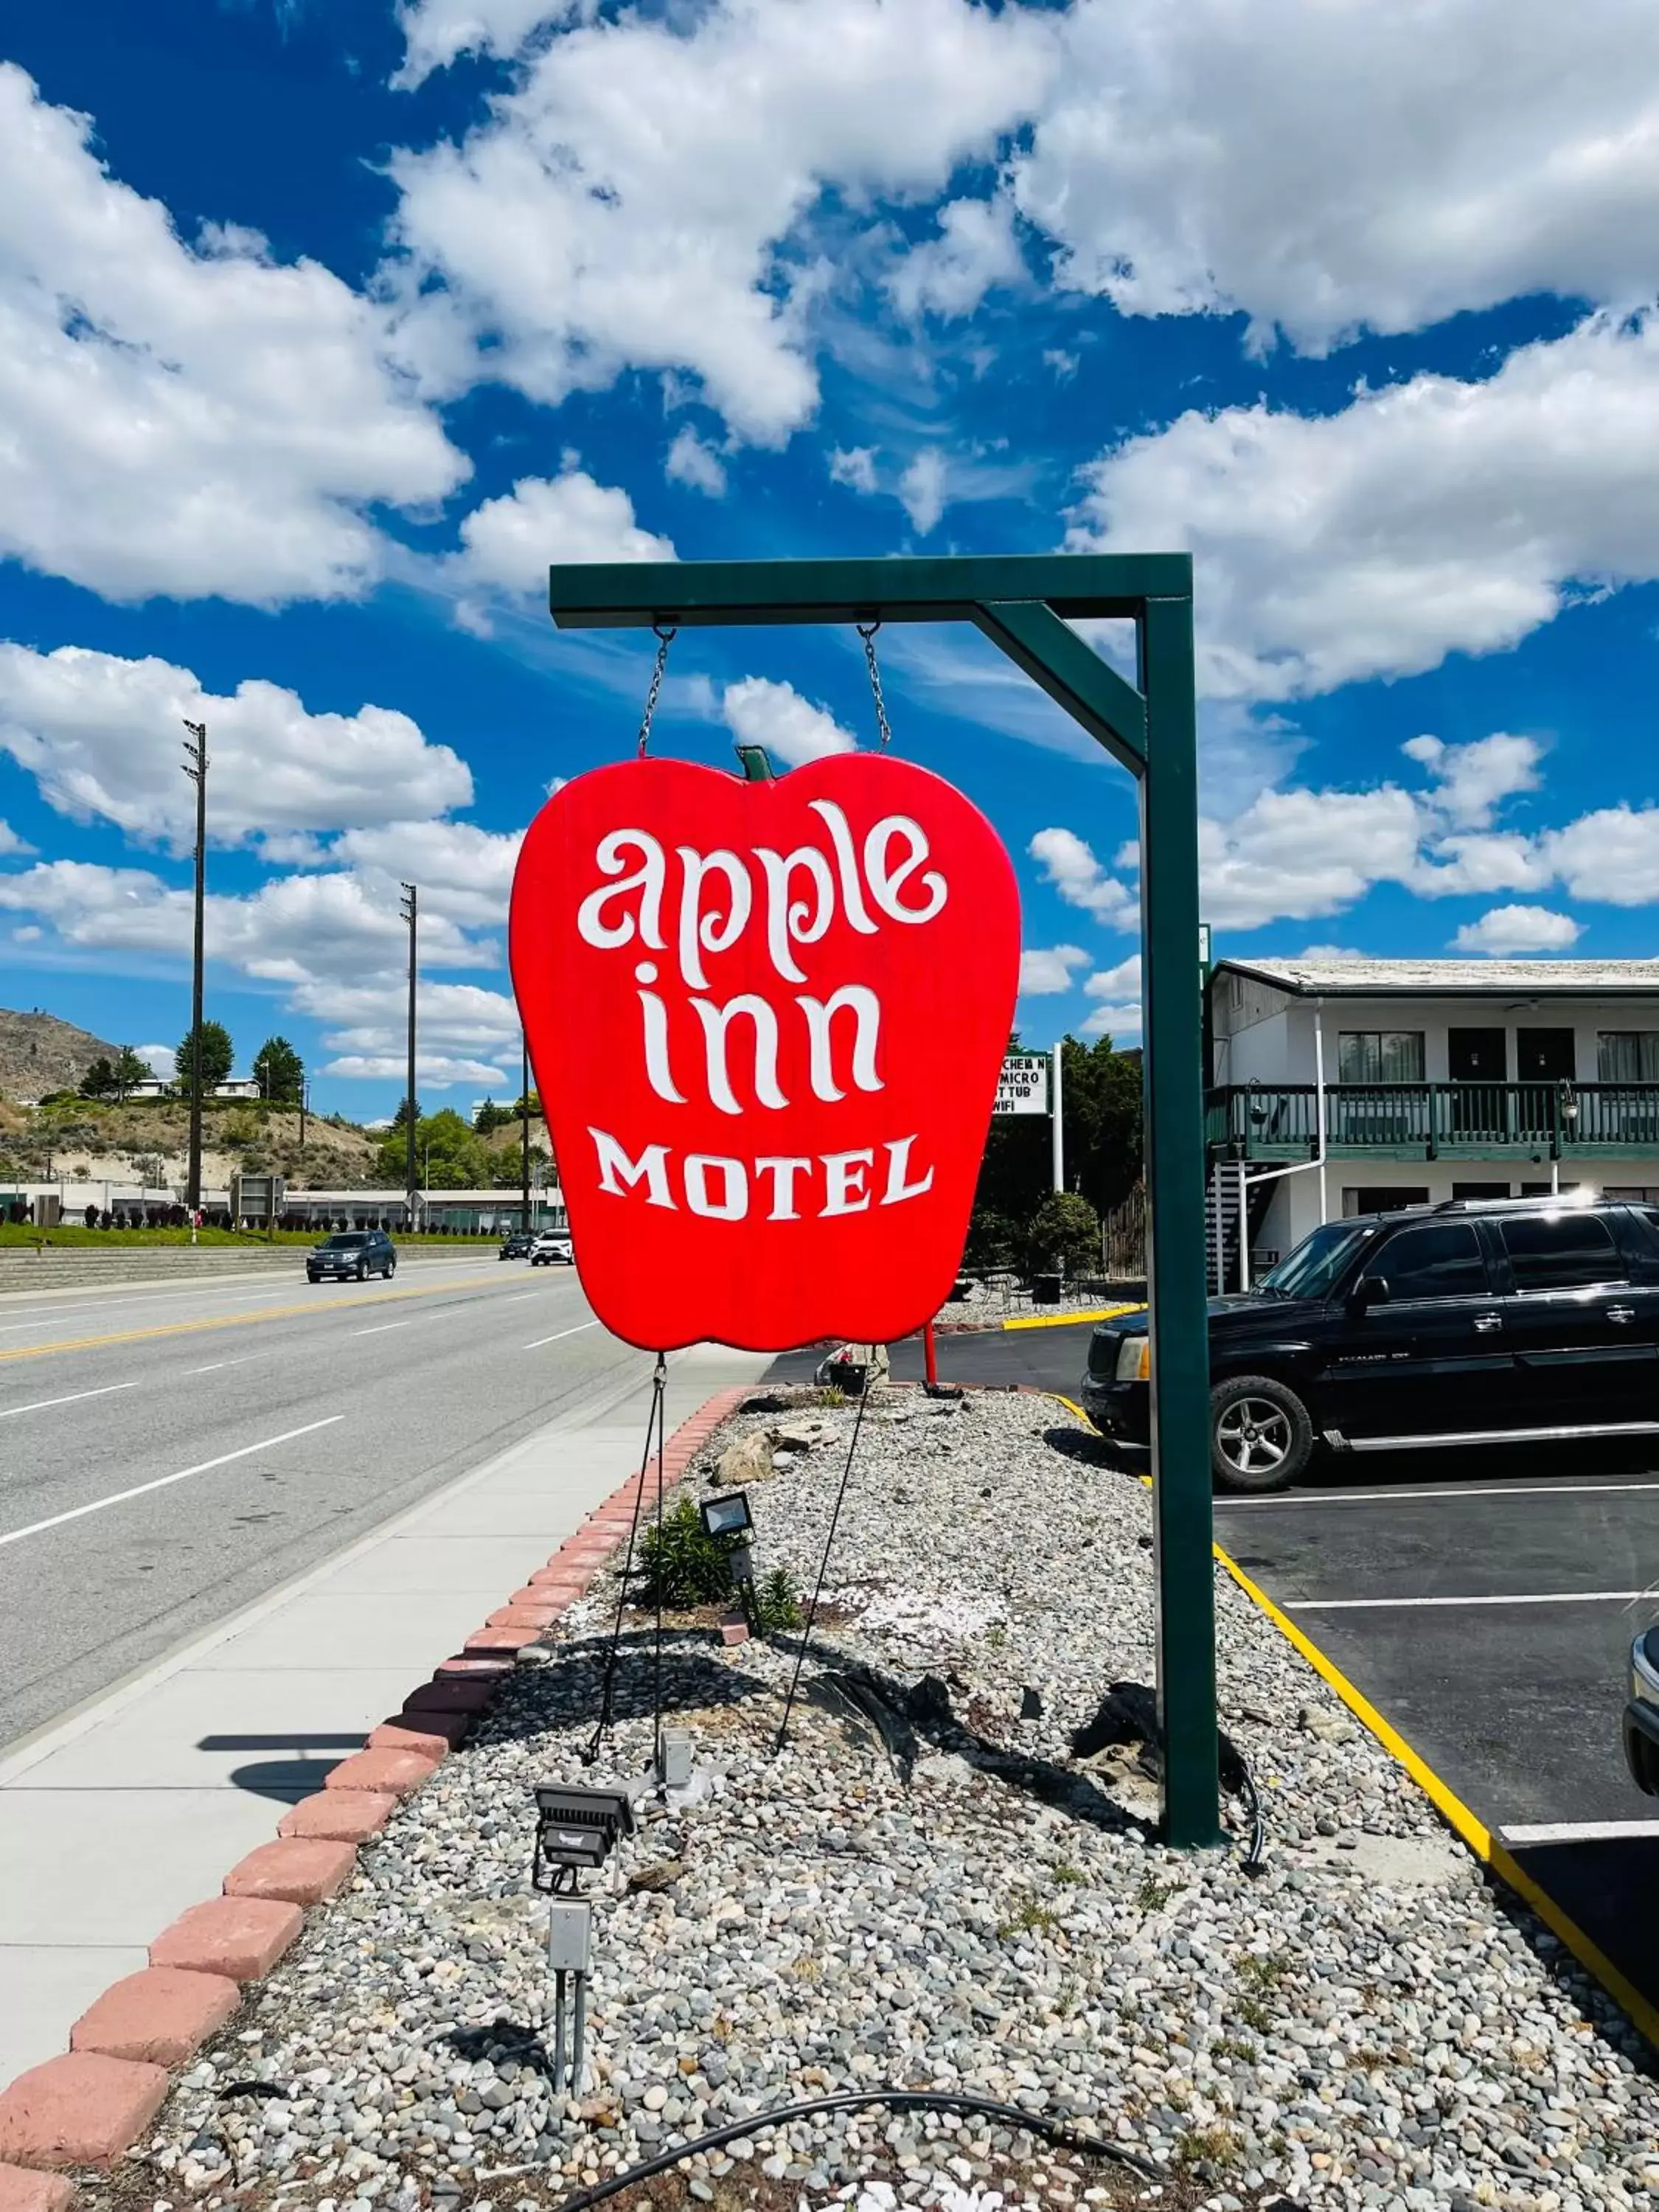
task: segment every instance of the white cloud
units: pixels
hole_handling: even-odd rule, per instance
[[[1601,809],[1541,836],[1536,843],[1549,878],[1559,879],[1573,896],[1626,907],[1652,903],[1659,891],[1659,807],[1620,805]]]
[[[442,574],[464,593],[463,611],[475,627],[487,627],[476,602],[477,594],[544,598],[549,565],[555,562],[654,561],[677,558],[672,543],[637,525],[630,496],[619,488],[602,486],[580,469],[569,468],[556,478],[521,478],[508,494],[484,501],[460,521],[462,549],[442,563]]]
[[[1295,789],[1267,791],[1227,823],[1201,818],[1199,836],[1203,913],[1216,927],[1253,928],[1279,918],[1309,919],[1338,913],[1354,904],[1377,881],[1410,882],[1417,867],[1423,818],[1413,795],[1389,783],[1365,792]]]
[[[400,967],[408,938],[395,901],[376,898],[361,876],[345,871],[276,878],[245,897],[209,892],[205,913],[207,954],[256,979],[296,986],[321,973],[342,975]],[[191,938],[192,893],[145,870],[61,860],[0,875],[0,909],[27,913],[49,922],[64,941],[82,948],[147,951],[187,962]],[[426,967],[477,967],[496,957],[493,948],[471,939],[441,912],[422,911],[421,960]]]
[[[1104,872],[1090,846],[1067,829],[1051,826],[1035,834],[1027,848],[1029,855],[1039,863],[1044,877],[1065,902],[1090,913],[1106,926],[1126,929],[1138,927],[1138,904],[1134,892]]]
[[[1102,1005],[1089,1015],[1080,1027],[1081,1036],[1091,1038],[1109,1037],[1117,1047],[1137,1043],[1140,1041],[1143,1018],[1141,1005],[1138,1001],[1121,1004]]]
[[[1419,736],[1401,745],[1402,753],[1429,769],[1437,783],[1436,801],[1458,829],[1485,830],[1490,826],[1495,809],[1507,798],[1538,789],[1540,780],[1537,771],[1544,750],[1534,738],[1499,732],[1469,744],[1451,745],[1431,735]]]
[[[31,854],[35,848],[21,837],[3,818],[0,818],[0,856],[16,856]],[[3,744],[3,736],[0,734],[0,744]]]
[[[899,480],[898,495],[915,529],[922,538],[931,534],[945,512],[947,466],[944,454],[937,447],[927,447],[917,452]]]
[[[868,447],[856,447],[849,449],[836,449],[831,453],[829,464],[831,480],[865,495],[873,495],[879,486],[875,464],[875,449]]]
[[[946,203],[936,213],[940,234],[909,248],[886,278],[887,288],[900,313],[911,321],[930,313],[947,319],[971,315],[988,291],[998,285],[1013,283],[1024,276],[1024,267],[1014,234],[1012,210],[1006,199],[981,200],[961,198]]]
[[[669,479],[715,497],[724,496],[727,485],[726,471],[718,452],[686,425],[682,427],[671,447],[665,464],[665,473]]]
[[[171,1080],[176,1073],[176,1047],[159,1043],[139,1045],[136,1049],[137,1055],[149,1068],[153,1074]]]
[[[460,1084],[505,1085],[509,1079],[501,1068],[476,1060],[423,1054],[416,1044],[416,1085],[439,1091]],[[331,1059],[319,1071],[322,1076],[349,1079],[380,1080],[407,1079],[407,1059],[403,1054],[345,1055]]]
[[[418,884],[422,917],[430,911],[465,928],[504,928],[513,877],[523,832],[495,833],[464,823],[404,821],[379,828],[349,830],[332,842],[326,855],[330,866],[348,865],[372,897],[377,893],[395,908],[401,883],[411,881]]]
[[[166,208],[112,179],[89,148],[90,119],[45,102],[21,68],[0,63],[0,552],[117,599],[215,595],[261,605],[361,592],[381,571],[383,543],[368,513],[376,503],[406,507],[445,496],[469,468],[391,362],[388,313],[313,261],[280,264],[256,235],[221,226],[192,246],[179,239]]]
[[[1565,11],[1548,0],[1442,0],[1407,10],[1312,0],[1189,0],[1181,7],[1125,7],[1120,0],[1078,0],[1060,21],[1066,63],[1014,178],[1020,210],[1060,241],[1059,281],[1109,298],[1126,314],[1246,312],[1264,342],[1277,325],[1306,349],[1322,350],[1364,325],[1383,332],[1419,330],[1452,313],[1540,291],[1621,306],[1659,290],[1659,147],[1651,87],[1659,73],[1659,15],[1646,0],[1592,0]]]
[[[404,258],[386,272],[404,302],[404,342],[430,389],[447,392],[492,375],[550,404],[577,389],[605,389],[624,368],[686,373],[740,438],[775,446],[811,416],[817,395],[805,325],[823,275],[799,233],[828,191],[854,210],[878,197],[920,198],[945,190],[960,163],[994,155],[1002,136],[1038,107],[1054,58],[1054,25],[1039,12],[945,0],[716,0],[660,17],[639,9],[556,33],[463,143],[394,153],[390,171],[402,195],[395,227]],[[451,1],[411,16],[413,70],[479,41],[496,51],[524,34],[523,11],[493,0],[465,10]]]
[[[1496,957],[1564,951],[1571,947],[1582,933],[1582,925],[1566,914],[1536,906],[1514,904],[1490,910],[1475,921],[1459,927],[1450,948],[1460,952],[1476,952]]]
[[[216,844],[242,844],[270,832],[310,833],[350,824],[380,825],[416,813],[440,813],[471,800],[473,785],[466,764],[449,747],[430,743],[408,715],[370,704],[351,714],[310,713],[293,691],[258,680],[244,681],[229,697],[206,693],[192,672],[155,658],[136,661],[70,646],[45,654],[0,642],[0,748],[34,777],[49,805],[76,819],[105,818],[135,836],[185,850],[194,841],[194,791],[180,770],[184,719],[208,724],[210,836]],[[275,839],[272,857],[297,849]]]
[[[1141,962],[1139,954],[1134,954],[1109,969],[1091,974],[1084,983],[1085,994],[1093,999],[1116,1001],[1139,997],[1141,987]]]
[[[791,765],[854,749],[857,740],[825,710],[804,699],[789,684],[749,677],[726,687],[720,704],[725,720],[740,742],[762,745]]]
[[[1060,994],[1072,988],[1073,970],[1088,965],[1091,956],[1083,949],[1066,943],[1048,948],[1028,948],[1022,950],[1018,994],[1021,998]]]
[[[404,0],[398,16],[406,40],[404,64],[392,82],[399,88],[415,89],[434,71],[446,67],[464,54],[481,53],[505,59],[513,58],[538,26],[564,22],[592,15],[592,0]]]
[[[1182,416],[1164,431],[1131,440],[1093,464],[1071,544],[1112,550],[1152,543],[1189,547],[1203,574],[1200,681],[1212,696],[1273,698],[1321,692],[1351,680],[1427,671],[1456,648],[1479,654],[1510,647],[1552,617],[1574,592],[1659,577],[1659,313],[1590,318],[1563,338],[1520,348],[1485,382],[1427,374],[1358,397],[1338,414],[1310,419],[1257,405]]]

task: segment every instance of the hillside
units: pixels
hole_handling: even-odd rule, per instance
[[[167,1188],[183,1183],[187,1159],[189,1109],[178,1101],[139,1101],[122,1105],[76,1101],[30,1114],[12,1106],[0,1108],[0,1173],[29,1180],[60,1174],[71,1181],[143,1181]],[[310,1115],[302,1151],[298,1111],[216,1101],[204,1117],[204,1177],[208,1186],[221,1187],[236,1172],[279,1172],[296,1188],[351,1188],[374,1183],[379,1140],[354,1126]]]
[[[0,1097],[37,1099],[58,1090],[76,1087],[94,1058],[115,1058],[120,1048],[48,1013],[0,1009]]]

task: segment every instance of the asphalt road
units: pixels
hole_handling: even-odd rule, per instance
[[[0,1748],[15,1743],[578,1403],[599,1405],[636,1386],[650,1363],[594,1322],[573,1272],[499,1262],[488,1245],[459,1259],[404,1259],[392,1284],[308,1285],[298,1255],[294,1278],[249,1277],[238,1283],[28,1295],[0,1300]]]

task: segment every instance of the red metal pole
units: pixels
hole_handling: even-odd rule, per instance
[[[933,1324],[931,1319],[923,1325],[926,1380],[928,1386],[933,1387],[938,1385],[936,1345]]]

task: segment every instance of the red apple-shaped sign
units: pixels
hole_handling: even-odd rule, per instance
[[[514,877],[510,927],[513,980],[556,1156],[580,1276],[597,1316],[619,1337],[653,1351],[709,1340],[753,1350],[781,1350],[828,1337],[886,1342],[921,1327],[946,1298],[960,1259],[1018,986],[1018,888],[1006,850],[981,812],[942,778],[885,755],[848,754],[759,783],[671,759],[628,762],[581,775],[553,796],[529,830]]]

